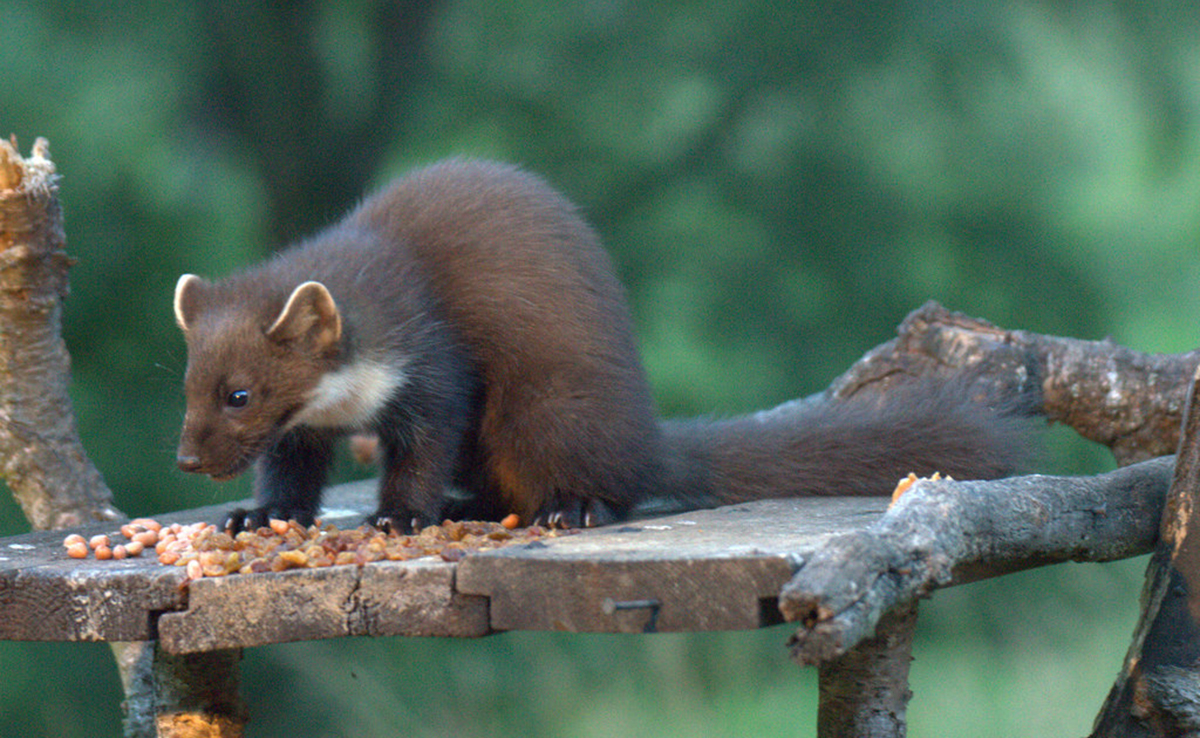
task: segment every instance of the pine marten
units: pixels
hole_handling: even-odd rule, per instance
[[[576,526],[616,522],[651,495],[677,499],[694,508],[767,497],[822,494],[887,494],[903,474],[941,472],[959,478],[992,478],[1010,473],[1020,454],[1022,430],[1010,419],[971,402],[964,391],[923,383],[875,401],[828,402],[723,420],[662,421],[657,419],[622,286],[599,239],[570,202],[543,181],[513,165],[452,159],[409,173],[356,207],[342,221],[253,268],[216,282],[185,274],[175,286],[174,313],[187,341],[186,411],[177,458],[180,469],[223,480],[255,466],[256,509],[233,511],[227,525],[236,530],[280,517],[310,524],[317,513],[336,438],[349,432],[372,431],[380,440],[382,472],[374,526],[404,528],[439,522],[446,516],[500,517],[515,512],[523,521]]]

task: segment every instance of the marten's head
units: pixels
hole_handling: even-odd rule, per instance
[[[308,413],[320,393],[321,382],[336,366],[341,346],[342,320],[332,295],[320,282],[306,282],[275,296],[258,287],[234,281],[211,283],[189,273],[177,281],[174,303],[176,321],[185,334],[188,350],[185,390],[187,407],[177,454],[178,465],[184,471],[202,473],[220,481],[238,475]]]

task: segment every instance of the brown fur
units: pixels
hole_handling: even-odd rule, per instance
[[[188,341],[187,413],[179,451],[180,467],[224,478],[258,459],[258,508],[235,525],[254,523],[269,515],[310,519],[316,511],[334,436],[353,430],[372,430],[380,435],[384,465],[376,523],[437,521],[444,513],[496,516],[516,511],[526,522],[538,517],[572,523],[617,520],[646,497],[664,492],[700,505],[758,497],[837,491],[837,479],[853,474],[873,481],[844,487],[850,493],[886,493],[885,482],[927,465],[964,476],[997,475],[1010,469],[1017,432],[984,409],[932,388],[888,405],[659,426],[636,347],[623,289],[599,240],[569,202],[537,178],[513,167],[485,162],[449,161],[418,170],[370,198],[338,224],[257,267],[215,283],[185,276],[177,289],[175,313]],[[445,490],[460,493],[453,505]]]

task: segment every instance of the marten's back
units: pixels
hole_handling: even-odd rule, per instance
[[[556,496],[602,499],[622,511],[657,479],[658,433],[648,385],[635,344],[626,298],[606,251],[572,204],[541,180],[512,166],[454,159],[418,170],[370,198],[348,219],[410,249],[438,304],[465,342],[483,381],[484,398],[476,451],[489,472],[485,484],[496,485],[508,504],[523,515],[535,515]]]

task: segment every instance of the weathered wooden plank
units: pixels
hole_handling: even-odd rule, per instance
[[[492,627],[497,630],[559,630],[592,632],[692,631],[760,628],[780,621],[775,597],[808,554],[833,535],[865,527],[885,510],[888,500],[877,498],[808,498],[766,501],[701,511],[587,531],[575,535],[468,556],[458,567],[457,590],[489,598]]]
[[[160,566],[153,557],[104,562],[68,559],[60,543],[65,532],[28,534],[0,541],[0,639],[43,640],[159,640],[167,651],[180,653],[351,635],[479,636],[497,629],[556,629],[603,632],[708,630],[752,628],[778,621],[776,594],[805,556],[832,535],[862,528],[884,511],[886,499],[814,498],[768,501],[634,522],[469,556],[457,564],[431,559],[202,579],[185,586],[181,568]],[[343,527],[358,524],[375,503],[372,481],[330,489],[324,519]],[[217,521],[233,503],[159,516],[161,522]],[[110,523],[81,529],[86,535],[116,530]]]
[[[0,638],[8,640],[89,640],[102,641],[143,640],[153,637],[156,612],[184,607],[185,595],[180,589],[184,572],[146,560],[132,559],[102,562],[92,559],[77,561],[67,557],[61,544],[63,532],[29,534],[7,539],[0,543],[0,625]],[[103,528],[92,526],[84,531],[101,532]]]
[[[400,562],[377,562],[360,568],[354,565],[202,579],[190,584],[187,611],[163,613],[158,621],[158,636],[164,649],[174,653],[201,651],[355,635],[407,635],[475,637],[489,633],[486,599],[459,595],[453,590],[454,564],[429,559]]]
[[[184,597],[180,591],[181,573],[161,567],[156,570],[130,572],[138,565],[112,561],[110,566],[81,566],[74,562],[64,562],[57,566],[44,566],[0,574],[0,637],[12,640],[64,640],[111,641],[144,640],[153,637],[153,625],[156,612],[183,606]]]
[[[76,560],[69,558],[61,544],[65,534],[76,531],[87,537],[100,533],[116,535],[119,523],[94,523],[71,531],[33,532],[0,540],[0,640],[93,641],[122,641],[156,639],[160,613],[187,608],[188,596],[183,569],[160,565],[152,555],[118,561]],[[331,491],[328,519],[341,525],[351,521],[357,525],[374,503],[374,483],[366,482],[339,486]],[[229,503],[156,516],[161,523],[219,522],[223,514],[239,503]]]

